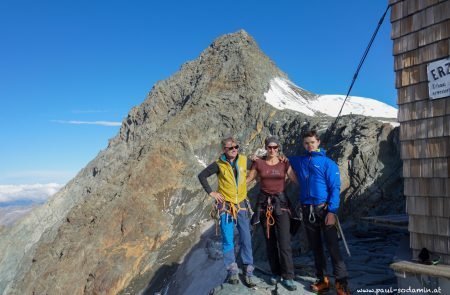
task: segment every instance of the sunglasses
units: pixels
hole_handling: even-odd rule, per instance
[[[275,150],[279,148],[279,146],[277,145],[275,146],[267,146],[267,149],[274,149]]]
[[[239,149],[239,145],[235,145],[237,146],[225,147],[227,150],[234,150],[234,149],[238,150]]]

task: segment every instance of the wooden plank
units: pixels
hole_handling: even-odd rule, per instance
[[[442,99],[430,100],[426,100],[415,102],[406,103],[399,106],[399,110],[398,119],[401,123],[412,120],[424,119],[434,117],[445,116],[446,108],[446,99]],[[444,122],[444,135],[445,133],[445,123],[450,120],[450,116],[447,115],[443,120]]]
[[[449,178],[450,176],[450,157],[448,157],[447,160],[447,174]],[[450,188],[449,187],[447,191],[450,192]],[[450,207],[449,210],[448,212],[450,212]]]
[[[442,157],[446,156],[446,140],[441,140],[441,141],[433,139],[429,139],[426,141],[421,141],[417,143],[417,144],[421,146],[421,151],[424,151],[421,155],[419,151],[419,153],[421,158],[425,158]]]
[[[429,250],[434,252],[434,248],[433,241],[434,243],[433,235],[429,235],[421,233],[411,232],[410,233],[410,246],[415,249],[427,248]]]
[[[433,159],[420,159],[422,160],[418,160],[420,167],[421,174],[420,177],[424,178],[428,178],[433,177]]]
[[[419,188],[419,183],[414,181],[416,179],[414,178],[405,178],[404,181],[404,192],[405,196],[409,197],[421,197],[419,196],[418,196]]]
[[[448,237],[432,236],[433,242],[433,247],[432,252],[439,253],[450,254],[450,238]]]
[[[403,16],[403,4],[402,2],[398,2],[394,4],[391,4],[391,14],[390,19],[391,23],[402,18]]]
[[[411,160],[411,178],[415,178],[422,177],[423,174],[421,170],[422,169],[421,160],[419,159],[413,159],[415,160]]]
[[[445,196],[449,197],[450,195],[450,182],[447,178],[446,187],[446,189],[447,195]],[[450,211],[446,211],[449,212],[450,212]]]
[[[411,215],[432,216],[443,217],[448,218],[449,216],[448,212],[450,212],[450,198],[446,197],[430,197],[426,196],[422,197],[415,197],[407,196],[406,201],[407,213]]]
[[[450,100],[449,98],[445,98],[441,100],[445,100],[446,102],[446,109],[445,114],[450,115]]]
[[[427,126],[427,137],[430,138],[436,137],[440,137],[444,136],[444,117],[440,116],[441,117],[431,118],[426,120]]]
[[[406,8],[406,15],[410,15],[415,13],[418,12],[419,8],[418,2],[414,0],[410,0],[405,3],[407,3]]]
[[[400,31],[401,25],[401,20],[399,20],[394,22],[391,25],[391,39],[395,40],[396,39],[402,36]]]
[[[404,178],[415,177],[419,177],[419,176],[412,173],[411,168],[411,162],[415,161],[417,160],[411,160],[405,159],[407,160],[403,160],[402,171],[403,171],[402,174]]]
[[[444,136],[450,136],[450,116],[446,116],[444,119]]]
[[[410,233],[410,243],[411,247],[417,249],[426,248],[430,251],[435,254],[439,253],[439,254],[443,253],[446,254],[450,253],[449,248],[449,243],[450,239],[449,237],[445,237],[426,234],[418,233]]]
[[[433,100],[429,101],[429,104],[431,104],[431,107],[429,107],[428,117],[433,117],[444,116],[445,114],[445,110],[444,106],[445,104],[445,100],[449,100],[447,99],[436,99],[438,100]]]
[[[409,223],[408,230],[412,233],[417,233],[435,235],[445,237],[450,237],[450,222],[449,218],[445,217],[425,216],[409,215]]]
[[[397,87],[398,91],[397,96],[397,104],[400,105],[407,103],[424,100],[429,100],[428,87],[428,82],[424,82],[417,84],[399,88],[400,87]],[[402,78],[397,74],[396,77],[396,83],[398,82],[397,80]]]
[[[433,198],[428,198],[430,208],[431,212],[430,211],[430,216],[445,217],[449,217],[444,215],[443,206],[443,198],[441,197],[437,197]]]
[[[396,56],[394,60],[394,70],[396,71],[417,65],[430,62],[436,60],[445,58],[449,56],[449,38],[447,35],[446,39],[435,42],[422,47],[418,48],[418,44],[407,45],[413,48],[412,50],[401,54]],[[413,35],[405,36],[407,42],[413,38]],[[417,39],[411,42],[419,43]],[[450,20],[448,23],[450,24]]]
[[[401,69],[396,71],[396,87],[397,89],[422,82],[426,82],[427,88],[428,86],[427,67],[428,63],[420,63],[420,64],[413,66]],[[437,56],[446,57],[450,55],[450,39],[447,39],[431,45],[433,47],[427,47],[430,51],[423,54],[420,56],[426,56],[423,58],[428,58],[428,60],[435,60]],[[428,92],[424,93],[425,97],[428,97]],[[417,50],[413,52],[417,52]]]
[[[446,178],[450,177],[449,173],[449,169],[450,167],[448,167],[450,161],[450,157],[446,157],[448,158],[440,158],[432,159],[433,163],[433,177],[442,178]],[[450,210],[449,213],[450,215]]]
[[[406,199],[406,205],[407,209],[406,212],[411,215],[417,215],[426,216],[430,215],[430,198],[426,197],[410,197],[409,195]]]
[[[450,36],[450,20],[445,20],[444,22],[438,23],[430,27],[425,29],[418,32],[418,45],[420,46],[424,46],[435,42],[438,41],[446,39]]]
[[[445,197],[444,202],[444,209],[443,209],[445,213],[448,217],[448,215],[450,211],[450,199],[447,195],[447,197]]]
[[[384,226],[388,225],[389,226],[395,226],[400,229],[402,228],[407,229],[408,223],[409,218],[407,214],[399,214],[395,215],[391,215],[375,216],[362,217],[361,220],[364,221],[369,222],[373,224]]]
[[[441,137],[437,138],[432,138],[425,140],[420,141],[420,144],[425,144],[426,148],[425,152],[425,156],[422,158],[431,158],[446,157],[450,156],[450,137]]]
[[[404,87],[422,82],[428,82],[427,71],[426,72],[427,66],[426,64],[421,64],[416,66],[415,66],[396,71],[396,88]]]
[[[404,178],[404,194],[409,197],[448,197],[450,193],[450,178]]]
[[[401,155],[402,159],[407,159],[430,158],[435,158],[450,157],[450,137],[438,137],[434,138],[411,140],[401,141]]]
[[[417,159],[418,157],[418,151],[415,149],[413,140],[409,140],[411,141],[405,141],[401,142],[401,158],[404,159]],[[399,128],[402,128],[402,124],[401,127]]]
[[[444,21],[448,19],[448,14],[450,10],[450,1],[446,1],[432,6],[430,6],[411,15],[405,17],[392,23],[391,38],[396,39],[400,37],[420,30],[428,27],[436,23]],[[405,7],[401,8],[404,12]],[[409,1],[407,1],[409,6]],[[400,26],[400,29],[397,27]]]
[[[428,265],[411,261],[398,261],[390,265],[390,268],[394,270],[396,273],[401,274],[407,276],[415,276],[418,278],[430,277],[435,278],[439,277],[441,278],[450,279],[450,267],[448,261],[450,261],[450,255],[442,254],[440,263],[437,265]],[[418,249],[413,249],[413,259],[417,261],[420,251],[422,248]]]
[[[427,195],[427,194],[432,197],[444,197],[449,196],[450,191],[449,193],[447,190],[446,184],[449,182],[449,178],[439,178],[423,179],[422,177],[420,186],[421,186],[425,187],[425,183],[428,187],[428,193],[426,190],[423,194],[423,195]]]

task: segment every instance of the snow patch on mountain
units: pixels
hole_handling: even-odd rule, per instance
[[[265,101],[274,107],[280,110],[287,109],[303,113],[310,116],[314,116],[319,112],[333,117],[337,116],[345,98],[345,95],[306,95],[307,91],[299,87],[290,81],[282,78],[276,77],[271,80],[269,89],[265,94]],[[354,114],[382,118],[392,118],[396,119],[398,110],[391,106],[377,100],[368,98],[353,96],[349,96],[340,115]]]

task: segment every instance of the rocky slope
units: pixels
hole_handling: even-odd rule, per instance
[[[184,64],[178,72],[166,80],[157,83],[142,104],[132,109],[124,120],[119,134],[109,142],[108,148],[103,151],[45,205],[36,209],[26,218],[11,228],[3,228],[0,232],[0,294],[60,294],[69,291],[73,294],[115,294],[132,284],[145,286],[163,269],[175,265],[198,239],[194,234],[197,225],[207,218],[211,203],[195,177],[205,164],[212,161],[220,154],[219,143],[224,135],[234,134],[238,137],[246,154],[262,146],[263,139],[270,134],[279,136],[284,144],[284,151],[287,155],[300,153],[299,135],[304,130],[312,128],[324,131],[333,118],[325,116],[311,116],[290,110],[279,110],[267,103],[264,96],[274,78],[288,79],[268,57],[261,52],[256,43],[244,30],[217,38],[196,60]],[[390,125],[368,117],[350,115],[340,120],[329,141],[330,154],[338,161],[342,172],[344,213],[353,217],[363,214],[402,210],[399,171],[398,131]]]

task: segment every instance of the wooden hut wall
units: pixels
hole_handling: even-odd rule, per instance
[[[409,216],[410,245],[416,258],[423,246],[431,251],[442,256],[444,263],[450,264],[450,97],[430,100],[428,89],[427,65],[431,62],[450,57],[450,0],[390,0],[391,8],[391,37],[393,41],[394,67],[396,75],[395,83],[397,90],[399,110],[401,153],[403,161],[404,191],[406,198],[406,209]]]

